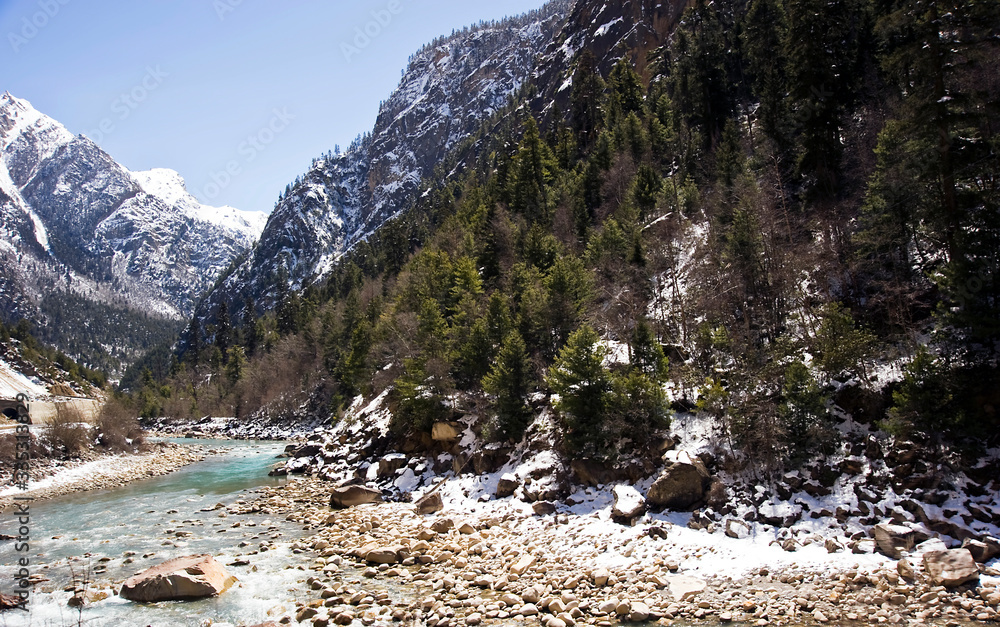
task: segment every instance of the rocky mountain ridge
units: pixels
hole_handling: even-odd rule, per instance
[[[293,289],[327,273],[340,256],[414,202],[421,181],[461,141],[478,131],[481,125],[510,102],[511,97],[528,82],[536,67],[536,58],[558,34],[571,3],[567,0],[554,0],[538,10],[519,17],[475,27],[439,39],[414,54],[397,88],[382,105],[373,132],[357,140],[343,154],[328,154],[315,160],[312,167],[276,206],[254,251],[210,294],[200,315],[209,315],[222,302],[240,309],[247,294],[263,309],[270,309],[284,288],[278,289],[279,278],[287,279]]]
[[[26,317],[45,329],[58,325],[46,312],[45,302],[52,299],[82,300],[104,309],[128,310],[141,317],[150,316],[158,320],[179,321],[191,314],[200,296],[226,267],[253,244],[263,227],[264,215],[234,209],[205,207],[185,190],[183,179],[171,170],[156,169],[145,172],[130,172],[85,136],[75,136],[59,123],[34,109],[30,103],[6,93],[0,99],[0,265],[4,270],[0,288],[0,298],[8,323]],[[134,346],[127,337],[121,339],[122,347],[105,347],[126,360],[149,346]],[[56,340],[56,346],[91,361],[96,358]]]

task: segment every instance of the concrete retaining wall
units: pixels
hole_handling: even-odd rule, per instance
[[[101,403],[95,399],[58,397],[52,400],[32,401],[27,402],[32,424],[36,425],[49,423],[61,412],[69,412],[73,415],[79,416],[78,421],[94,423],[100,412]]]

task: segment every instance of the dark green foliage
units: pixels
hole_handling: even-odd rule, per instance
[[[633,190],[633,197],[635,204],[639,211],[639,216],[641,220],[645,220],[655,209],[658,197],[662,189],[662,183],[659,176],[653,168],[647,164],[642,164],[638,170]]]
[[[668,371],[668,361],[661,346],[654,335],[652,327],[643,319],[637,322],[631,336],[630,349],[630,364],[633,369],[657,382],[662,382],[667,379]]]
[[[925,3],[800,0],[717,3],[694,1],[665,45],[647,56],[641,79],[631,60],[646,52],[623,48],[604,82],[595,57],[585,46],[576,60],[567,110],[532,100],[546,86],[531,86],[440,163],[409,207],[346,255],[323,283],[279,294],[273,311],[251,309],[226,343],[223,320],[205,318],[192,324],[187,360],[171,369],[170,388],[142,387],[147,412],[248,412],[300,401],[307,392],[320,390],[333,410],[390,387],[396,435],[422,431],[470,407],[490,417],[487,434],[517,441],[530,421],[536,372],[559,397],[560,434],[569,454],[611,458],[624,453],[650,454],[651,439],[670,424],[663,384],[690,398],[700,381],[699,410],[716,418],[735,463],[773,474],[837,444],[827,397],[833,381],[855,380],[872,395],[869,365],[915,334],[933,330],[950,361],[917,359],[900,388],[890,424],[898,433],[966,434],[992,404],[1000,402],[982,381],[995,382],[1000,226],[998,195],[997,82],[983,78],[998,56],[986,2],[943,4],[935,23]],[[244,346],[248,361],[237,377],[207,377],[212,367],[225,369],[235,347]],[[629,345],[629,363],[605,364],[602,339]],[[667,370],[666,344],[679,358]],[[948,48],[930,53],[935,34]],[[939,77],[949,98],[939,100]]]
[[[616,443],[622,439],[627,439],[642,452],[648,452],[647,448],[655,431],[666,429],[670,424],[670,413],[661,379],[636,370],[630,370],[613,377],[612,391],[607,400],[607,417],[609,434]]]
[[[46,344],[60,347],[65,352],[93,369],[120,374],[125,365],[133,363],[148,351],[159,345],[171,345],[184,324],[180,321],[96,302],[69,292],[47,294],[40,304],[40,310],[45,319],[45,325],[39,325],[34,332],[38,340]],[[100,324],[93,324],[92,320],[101,320]]]
[[[443,421],[450,416],[443,402],[443,393],[448,384],[442,374],[441,364],[423,359],[410,359],[405,361],[403,375],[396,380],[392,395],[397,407],[393,414],[390,427],[397,434],[404,434],[411,430],[419,432],[430,433],[434,422]]]
[[[613,127],[632,113],[641,113],[644,99],[644,89],[632,63],[626,58],[621,58],[612,70],[608,79],[608,83],[607,126]]]
[[[754,0],[749,4],[742,31],[742,45],[753,92],[759,103],[757,117],[764,132],[779,143],[786,139],[789,121],[787,112],[785,67],[787,62],[783,53],[783,42],[787,39],[785,17],[778,0]]]
[[[903,380],[892,396],[894,402],[884,427],[891,433],[901,436],[940,440],[943,435],[960,424],[965,419],[960,405],[959,391],[956,387],[956,377],[951,367],[942,359],[935,357],[922,346],[911,363],[907,367]]]
[[[785,369],[781,403],[779,407],[779,412],[789,445],[791,457],[805,459],[815,452],[832,452],[832,446],[835,441],[835,433],[826,404],[829,400],[806,366],[797,359]]]
[[[822,320],[816,337],[815,346],[818,353],[817,366],[831,378],[858,376],[867,381],[867,364],[875,353],[877,348],[877,339],[872,333],[857,327],[851,313],[838,303],[829,303],[824,309],[821,315]]]
[[[571,119],[581,147],[589,147],[596,138],[603,120],[602,108],[605,86],[597,67],[597,61],[589,48],[584,48],[577,61],[577,65],[573,78],[571,101]]]
[[[504,340],[493,366],[481,383],[485,392],[493,397],[493,408],[495,423],[495,436],[500,439],[520,440],[531,419],[532,411],[528,401],[528,395],[534,390],[534,377],[524,341],[517,332],[513,331]]]
[[[532,221],[541,221],[545,222],[549,219],[548,192],[547,184],[551,182],[556,164],[550,149],[540,138],[537,126],[533,118],[528,118],[524,131],[524,135],[513,161],[513,165],[509,179],[509,194],[511,209]]]
[[[610,441],[606,415],[611,389],[611,376],[602,363],[607,351],[598,344],[600,338],[590,326],[584,325],[570,335],[568,340],[548,372],[547,383],[551,390],[560,396],[555,406],[559,412],[565,429],[565,440],[567,451],[571,453],[598,456],[606,455]]]
[[[711,145],[720,135],[726,120],[732,111],[734,100],[728,83],[727,68],[728,62],[727,51],[730,47],[716,4],[700,0],[686,14],[669,51],[668,76],[671,97],[678,112],[686,125],[700,133],[706,146]]]
[[[830,196],[836,193],[840,171],[842,118],[846,106],[850,104],[858,82],[857,37],[862,15],[855,5],[856,0],[788,0],[785,4],[787,27],[783,54],[787,62],[787,74],[792,123],[798,139],[797,169],[800,175],[806,178],[809,185],[819,193]]]
[[[226,373],[231,383],[237,383],[242,377],[246,368],[247,360],[242,346],[236,346],[228,351],[228,360],[226,366]]]

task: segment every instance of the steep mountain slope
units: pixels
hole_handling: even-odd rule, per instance
[[[74,136],[60,124],[35,110],[28,102],[5,93],[0,100],[0,264],[3,268],[0,293],[5,318],[10,322],[25,317],[39,323],[44,340],[60,339],[56,345],[90,361],[98,357],[78,347],[74,350],[50,312],[62,313],[85,302],[93,305],[93,317],[107,315],[108,308],[177,322],[191,313],[198,298],[230,263],[252,245],[263,226],[263,215],[224,208],[203,207],[186,190],[178,173],[166,169],[134,173],[121,166],[85,136]],[[136,338],[120,337],[121,346],[108,346],[103,350],[125,360],[147,346],[145,342],[133,343]]]
[[[559,31],[571,3],[567,0],[556,0],[537,11],[515,18],[462,31],[427,45],[414,55],[398,87],[382,106],[373,132],[355,142],[344,154],[322,156],[277,205],[253,253],[207,298],[205,314],[222,302],[242,307],[244,295],[249,295],[265,308],[273,306],[279,278],[287,277],[296,288],[312,277],[324,275],[338,257],[412,203],[419,183],[447,153],[505,105],[533,74],[537,58]]]
[[[537,74],[533,82],[539,93],[532,101],[532,108],[538,112],[548,109],[555,102],[563,112],[567,110],[572,86],[572,71],[578,53],[586,47],[594,54],[598,68],[607,77],[615,63],[624,55],[632,61],[640,73],[646,73],[647,53],[664,44],[690,2],[680,1],[664,3],[657,0],[626,0],[613,3],[586,1],[576,2],[562,32],[539,61]]]

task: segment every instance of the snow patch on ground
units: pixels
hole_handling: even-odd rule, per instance
[[[49,393],[48,389],[40,383],[33,381],[4,361],[0,359],[0,397],[5,398],[13,399],[19,394],[25,394],[32,399],[42,397],[48,397]]]

